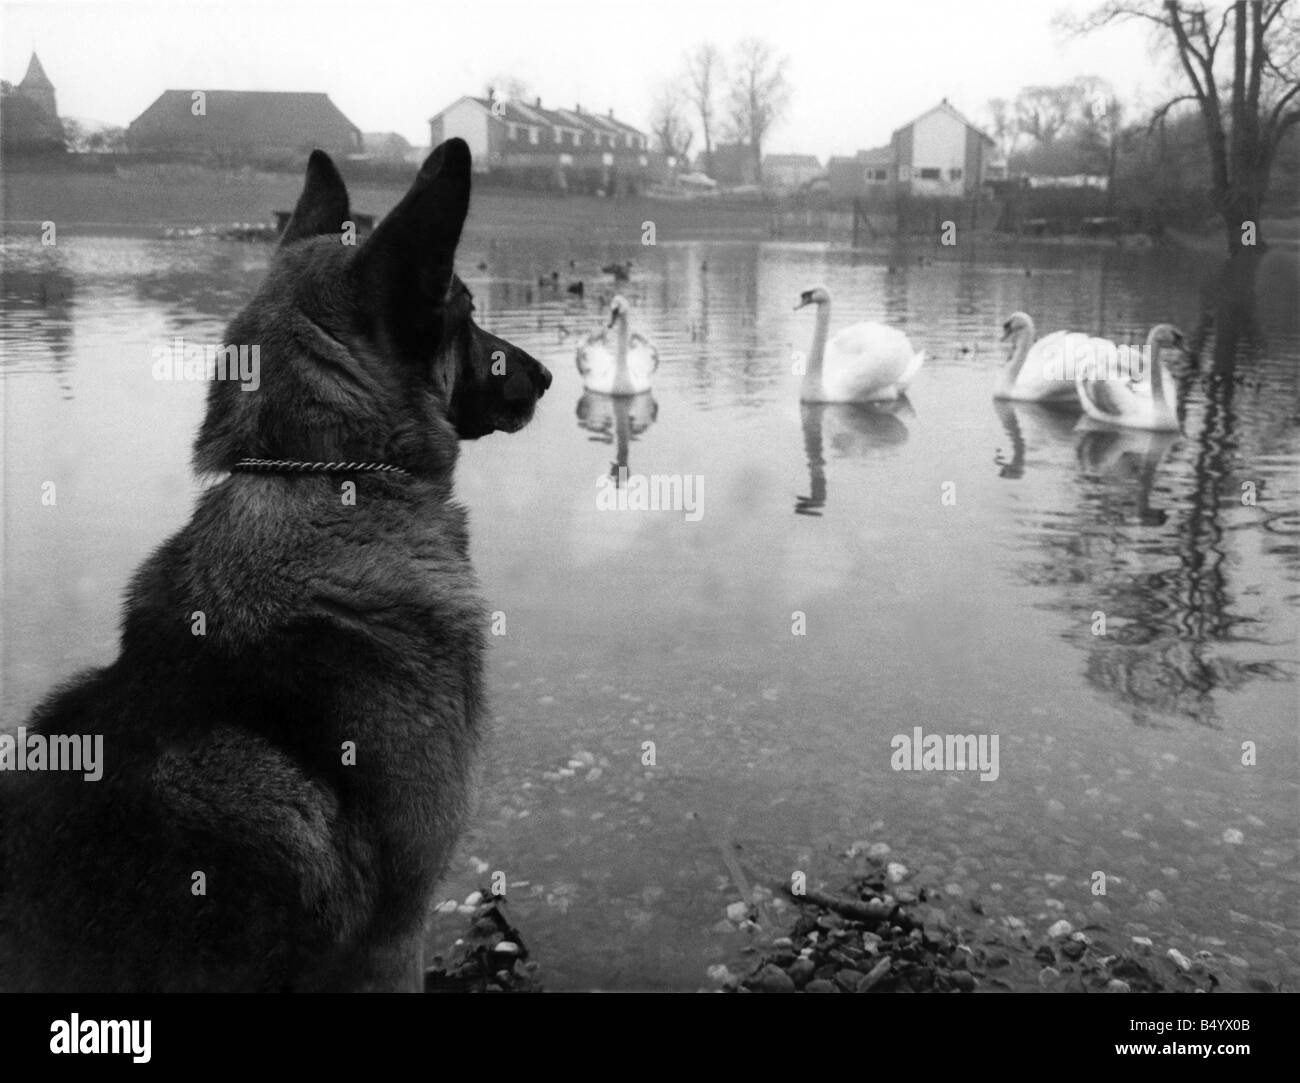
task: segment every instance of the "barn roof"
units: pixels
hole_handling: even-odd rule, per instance
[[[194,90],[169,89],[163,92],[129,127],[139,132],[184,131],[212,144],[231,142],[258,145],[266,144],[297,145],[332,136],[350,143],[360,141],[360,131],[323,92],[301,92],[205,90],[205,114],[199,119],[192,112]]]

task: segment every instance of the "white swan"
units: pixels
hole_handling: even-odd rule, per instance
[[[924,352],[914,352],[908,338],[903,332],[879,323],[861,322],[843,329],[828,341],[831,297],[825,286],[803,291],[797,310],[811,304],[818,306],[814,337],[802,383],[801,401],[811,403],[882,401],[896,399],[902,394],[925,360]]]
[[[1176,388],[1161,359],[1163,349],[1184,349],[1183,334],[1170,324],[1158,324],[1148,334],[1145,356],[1132,360],[1128,371],[1117,374],[1112,370],[1089,371],[1081,367],[1076,374],[1077,393],[1081,405],[1090,418],[1108,425],[1167,432],[1178,430]]]
[[[651,389],[652,376],[659,364],[658,352],[652,344],[639,334],[629,334],[628,323],[629,303],[620,294],[611,300],[609,324],[589,337],[576,348],[576,364],[587,391],[616,396],[638,395]],[[616,329],[611,343],[609,329]]]
[[[1107,340],[1076,332],[1056,331],[1035,342],[1035,326],[1031,317],[1023,312],[1015,312],[1003,323],[1003,341],[1011,343],[1008,359],[999,372],[994,393],[995,398],[1003,400],[1078,403],[1075,374],[1082,367],[1090,367],[1093,372],[1116,372],[1121,360],[1115,345]]]

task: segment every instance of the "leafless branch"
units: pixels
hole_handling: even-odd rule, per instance
[[[1159,124],[1163,122],[1170,109],[1177,104],[1186,101],[1199,101],[1195,94],[1187,94],[1175,97],[1155,110],[1147,129],[1148,133],[1154,131]]]

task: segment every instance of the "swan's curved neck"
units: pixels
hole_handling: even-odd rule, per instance
[[[1013,384],[1017,379],[1027,359],[1031,347],[1036,337],[1035,328],[1031,322],[1017,331],[1011,354],[1004,368],[1005,378],[1008,385]]]
[[[620,313],[616,318],[615,324],[616,342],[615,356],[616,370],[616,376],[629,376],[629,327],[626,313]]]
[[[830,317],[830,303],[828,299],[817,304],[816,320],[813,339],[803,380],[806,385],[819,383],[821,379],[825,349],[828,337]]]

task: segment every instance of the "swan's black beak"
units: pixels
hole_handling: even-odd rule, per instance
[[[611,313],[608,325],[607,324],[608,328],[613,328],[617,320],[618,315],[617,310],[611,310]]]
[[[794,307],[794,311],[797,311],[806,306],[812,303],[812,296],[811,292],[806,292],[801,295],[799,303]]]
[[[1001,340],[1005,342],[1012,336],[1012,327],[1010,322],[1003,323]]]
[[[1186,351],[1186,341],[1182,332],[1175,329],[1172,336],[1173,342],[1176,347],[1182,350]]]

